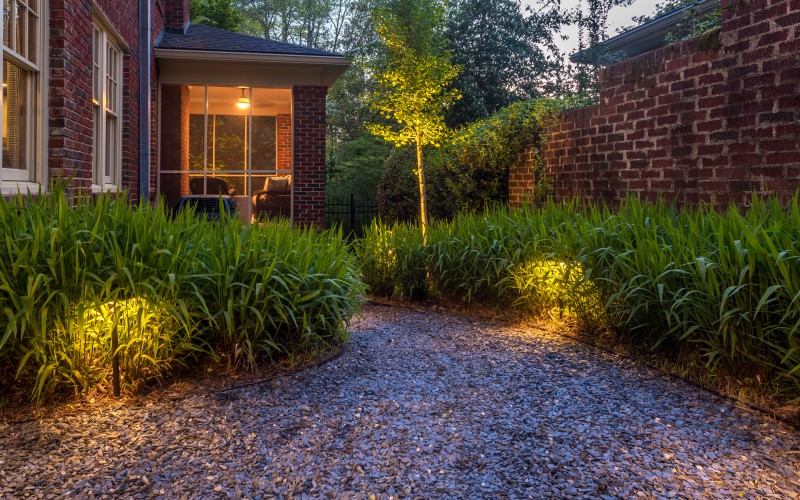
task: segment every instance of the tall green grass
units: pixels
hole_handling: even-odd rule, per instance
[[[160,206],[130,207],[127,199],[69,200],[58,188],[51,194],[0,202],[0,378],[4,384],[17,383],[29,388],[35,399],[66,389],[84,391],[106,380],[110,374],[111,334],[115,329],[120,337],[118,350],[124,385],[132,386],[166,376],[200,356],[225,356],[232,365],[250,366],[270,357],[318,348],[343,339],[344,326],[359,305],[363,287],[357,276],[355,261],[339,233],[294,229],[287,225],[245,226],[238,217],[213,222],[186,212],[172,216]]]
[[[381,267],[379,286],[373,286],[372,294],[403,294],[401,284],[402,269],[426,270],[423,290],[428,294],[468,302],[479,301],[501,307],[512,307],[531,314],[571,316],[588,329],[606,327],[658,349],[700,352],[711,369],[719,367],[744,376],[800,378],[800,211],[797,198],[784,207],[775,200],[754,200],[745,212],[733,207],[721,212],[712,207],[679,210],[665,202],[651,203],[630,199],[615,211],[595,205],[549,203],[544,208],[513,211],[502,209],[483,215],[461,215],[451,222],[433,224],[426,247],[420,239],[401,252],[415,262]],[[369,275],[376,263],[398,251],[392,245],[397,228],[374,224],[360,243],[358,252],[371,286]],[[406,234],[411,228],[402,226],[399,231]],[[407,235],[403,241],[416,241]]]

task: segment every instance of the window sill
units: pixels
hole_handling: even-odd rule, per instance
[[[0,193],[4,196],[15,196],[21,193],[23,196],[34,195],[46,192],[46,189],[41,185],[37,183],[27,182],[5,181],[0,182]]]
[[[109,193],[117,193],[121,191],[119,186],[113,184],[97,185],[93,184],[91,188],[92,194]]]

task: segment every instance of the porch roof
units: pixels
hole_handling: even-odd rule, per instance
[[[280,42],[229,31],[200,24],[190,24],[185,32],[174,30],[167,30],[157,44],[155,49],[229,52],[260,54],[310,56],[317,56],[337,58],[343,58],[340,54],[289,43]]]
[[[155,46],[154,52],[160,68],[159,81],[171,83],[202,83],[226,85],[259,85],[277,87],[300,85],[312,85],[331,86],[350,65],[350,61],[339,54],[294,44],[275,41],[233,32],[200,24],[190,24],[185,31],[166,30]]]

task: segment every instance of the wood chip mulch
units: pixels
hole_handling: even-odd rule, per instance
[[[26,422],[0,424],[0,497],[295,497],[304,496],[500,498],[504,497],[699,498],[757,497],[798,498],[800,490],[800,433],[786,425],[678,380],[575,341],[534,328],[428,310],[413,310],[371,305],[353,322],[351,343],[340,356],[310,369],[229,390],[193,388],[180,397],[146,399],[136,404],[119,403]]]

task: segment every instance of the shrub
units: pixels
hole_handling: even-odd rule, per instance
[[[389,226],[375,219],[362,238],[356,242],[356,252],[361,265],[362,277],[370,292],[376,296],[396,296],[408,298],[418,298],[427,294],[427,266],[421,232],[412,224],[400,223]]]
[[[343,199],[353,195],[367,203],[376,203],[379,182],[385,169],[385,162],[391,150],[390,146],[382,140],[369,135],[362,135],[338,147],[336,156],[329,158],[326,186],[326,194],[330,197],[336,199]]]
[[[580,104],[579,100],[563,98],[559,99],[536,99],[512,104],[486,119],[467,126],[458,131],[440,148],[428,147],[425,151],[426,178],[430,213],[433,218],[441,220],[450,219],[460,212],[480,212],[506,203],[508,198],[508,177],[510,168],[525,160],[524,153],[530,151],[537,169],[541,170],[538,159],[546,131],[553,125],[561,108]],[[412,148],[399,148],[387,159],[379,187],[379,212],[385,222],[412,221],[419,216],[419,195],[415,172],[416,159]],[[537,178],[537,191],[529,194],[536,200],[545,200],[548,190],[547,178],[540,172]]]
[[[84,391],[108,378],[112,331],[118,331],[123,384],[131,386],[154,379],[161,379],[200,355],[227,355],[233,363],[250,365],[277,353],[293,353],[342,339],[342,323],[348,321],[359,303],[362,285],[357,279],[355,261],[338,233],[295,230],[286,225],[244,226],[238,217],[213,223],[186,211],[172,218],[160,205],[130,208],[124,195],[115,201],[103,195],[95,203],[84,199],[68,200],[60,188],[52,194],[0,203],[0,377],[10,384],[9,376],[30,389],[36,400],[63,388]]]
[[[531,314],[569,316],[588,329],[604,326],[656,348],[679,352],[699,350],[710,368],[722,367],[741,376],[800,378],[800,204],[796,198],[784,209],[775,199],[767,202],[754,198],[749,209],[743,213],[734,206],[721,213],[712,207],[679,210],[664,202],[652,203],[629,199],[614,213],[604,206],[548,203],[544,208],[513,211],[502,209],[481,215],[460,215],[451,222],[437,222],[432,226],[427,246],[414,244],[414,262],[427,264],[427,285],[430,293],[469,303],[478,300],[504,308],[509,305]],[[380,290],[398,290],[409,270],[389,265],[382,270]],[[371,239],[362,240],[359,256],[392,255],[394,239],[390,236],[379,249]],[[394,235],[394,226],[374,229],[375,234]],[[401,227],[405,241],[411,241],[408,225]],[[413,269],[418,281],[423,270]],[[364,267],[365,279],[370,280],[368,267]]]
[[[401,222],[412,222],[419,219],[419,190],[416,169],[416,159],[413,147],[408,146],[395,149],[385,163],[385,170],[378,188],[378,211],[383,221],[388,223]],[[451,219],[457,212],[454,196],[447,195],[446,176],[443,169],[448,157],[448,151],[444,148],[425,147],[426,186],[428,190],[428,207],[432,218],[442,220]]]

